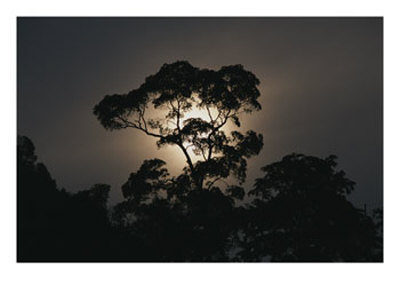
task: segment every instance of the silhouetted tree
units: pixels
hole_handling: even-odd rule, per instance
[[[242,183],[246,176],[246,159],[259,153],[262,147],[262,135],[249,131],[244,134],[234,130],[229,135],[223,130],[225,125],[230,121],[240,127],[240,114],[260,110],[261,106],[257,100],[260,94],[258,89],[259,81],[251,72],[247,71],[240,65],[223,67],[218,71],[196,68],[185,61],[178,61],[171,64],[164,64],[156,74],[148,77],[142,85],[126,94],[107,95],[94,109],[94,113],[103,126],[109,130],[115,130],[127,128],[134,128],[158,139],[156,144],[160,147],[164,145],[175,145],[179,147],[185,156],[187,164],[186,174],[188,174],[194,186],[201,189],[204,183],[210,188],[217,180],[233,175]],[[190,117],[195,110],[204,112],[203,117]],[[193,156],[197,156],[199,160],[195,162]]]
[[[130,241],[137,246],[133,250],[131,260],[136,261],[223,261],[227,260],[228,243],[229,235],[232,231],[232,223],[233,199],[223,194],[219,188],[215,187],[208,189],[197,190],[185,185],[186,174],[176,178],[170,177],[163,161],[158,159],[145,161],[137,172],[131,174],[128,180],[122,187],[123,194],[126,200],[116,205],[113,210],[113,221],[121,231],[127,231],[131,234]]]
[[[88,190],[79,192],[75,194],[68,193],[64,190],[59,190],[44,164],[37,162],[34,145],[30,139],[24,136],[18,136],[17,154],[17,261],[98,261],[113,260],[111,238],[112,231],[106,206],[110,186],[98,183]]]
[[[336,156],[330,156],[325,159],[297,154],[285,156],[281,161],[263,167],[264,177],[257,179],[253,190],[249,193],[256,197],[252,206],[247,213],[244,230],[241,241],[242,251],[240,255],[243,260],[250,261],[257,261],[265,258],[275,261],[369,261],[374,259],[371,251],[376,247],[376,237],[374,224],[370,218],[358,210],[347,200],[347,196],[353,189],[355,183],[346,178],[344,171],[336,171]]]
[[[42,163],[38,163],[33,143],[26,137],[22,136],[18,136],[17,153],[17,201],[17,231],[18,235],[17,244],[18,260],[46,260],[46,258],[52,258],[53,254],[54,248],[48,244],[52,239],[55,247],[57,241],[59,208],[54,200],[59,199],[61,203],[64,196],[57,190],[55,181],[51,178],[47,169]]]

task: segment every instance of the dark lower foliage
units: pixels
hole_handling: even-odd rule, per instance
[[[347,199],[347,195],[352,191],[355,183],[347,179],[344,172],[335,170],[336,162],[333,156],[324,159],[296,154],[284,157],[281,161],[269,165],[262,168],[265,174],[263,178],[257,179],[251,194],[256,196],[256,200],[246,213],[247,217],[244,229],[245,239],[241,242],[244,246],[240,255],[243,260],[250,261],[257,261],[267,254],[272,261],[303,261],[307,262],[322,261],[382,261],[382,245],[380,245],[376,226],[371,218],[364,212],[355,208]]]
[[[28,262],[65,261],[178,262],[274,261],[304,261],[308,262],[325,261],[382,261],[382,210],[376,211],[376,222],[348,202],[346,197],[355,184],[346,178],[344,172],[335,170],[335,157],[324,159],[293,154],[263,168],[265,176],[257,180],[251,193],[256,198],[245,206],[236,206],[234,202],[243,198],[243,188],[230,185],[224,193],[218,186],[207,189],[196,189],[188,185],[190,178],[184,174],[175,178],[170,178],[162,160],[146,160],[137,173],[132,173],[123,189],[125,201],[117,205],[109,212],[106,205],[110,186],[98,184],[87,190],[72,194],[59,190],[43,164],[37,163],[33,145],[27,137],[18,137],[18,261]]]

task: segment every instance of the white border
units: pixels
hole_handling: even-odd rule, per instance
[[[80,0],[58,1],[57,0],[22,1],[8,1],[7,5],[1,4],[1,84],[5,93],[2,100],[6,107],[0,119],[1,143],[1,184],[2,200],[0,223],[1,237],[0,300],[122,300],[132,299],[143,300],[265,300],[269,298],[273,300],[400,300],[397,288],[399,261],[398,217],[400,213],[397,195],[399,159],[398,109],[399,63],[398,17],[399,11],[396,2],[368,1],[293,1],[226,1],[206,0],[189,2],[172,0],[164,1],[97,1],[87,2]],[[385,38],[385,205],[385,264],[380,264],[15,264],[15,245],[15,190],[16,76],[16,16],[144,16],[150,16],[318,16],[384,16]]]

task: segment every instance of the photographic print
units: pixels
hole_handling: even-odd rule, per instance
[[[18,17],[17,26],[17,262],[383,262],[383,17],[41,17]]]

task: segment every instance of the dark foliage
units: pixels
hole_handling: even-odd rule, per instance
[[[110,186],[98,184],[87,190],[73,194],[57,189],[55,181],[51,177],[45,165],[37,162],[33,144],[28,138],[19,136],[17,150],[17,181],[18,185],[17,198],[17,256],[19,261],[98,261],[109,260],[109,250],[112,246],[111,241],[112,230],[110,226],[106,205]]]
[[[352,206],[345,198],[355,184],[346,178],[344,172],[335,170],[335,157],[325,159],[293,154],[263,168],[265,176],[257,180],[251,193],[256,198],[245,206],[236,206],[234,202],[244,198],[244,190],[239,186],[228,186],[225,192],[214,186],[209,189],[192,189],[186,184],[191,181],[185,173],[175,178],[169,175],[162,160],[156,159],[145,161],[136,173],[132,173],[121,189],[126,200],[113,207],[109,215],[106,205],[109,189],[108,185],[98,184],[87,190],[72,194],[59,190],[43,164],[37,163],[32,142],[27,137],[18,137],[18,261],[95,261],[172,262],[249,261],[382,261],[382,211],[377,209],[374,224],[371,218]]]
[[[256,197],[248,212],[244,230],[243,250],[239,256],[245,261],[257,261],[267,255],[272,261],[381,261],[380,247],[377,243],[377,236],[374,223],[364,212],[353,207],[346,197],[353,189],[355,183],[346,178],[344,171],[335,171],[336,159],[333,155],[325,159],[297,154],[285,156],[281,161],[263,167],[264,177],[256,180],[254,188],[250,193]]]

